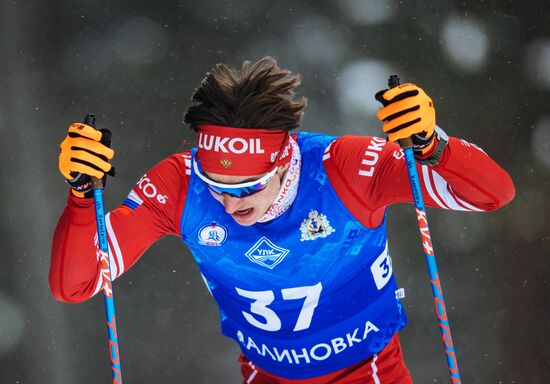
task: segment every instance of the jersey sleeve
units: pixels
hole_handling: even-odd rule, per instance
[[[113,280],[130,268],[154,242],[166,235],[180,235],[179,222],[185,202],[190,174],[190,153],[183,153],[170,156],[159,163],[145,174],[133,188],[123,203],[105,216],[105,220],[108,236],[111,276]],[[67,302],[81,302],[93,296],[101,289],[103,281],[100,271],[94,203],[92,199],[79,199],[70,194],[66,207],[59,220],[54,233],[49,276],[50,288],[55,299]]]
[[[367,227],[375,228],[382,222],[385,211],[388,205],[401,202],[413,202],[403,151],[397,144],[378,137],[369,137],[345,136],[335,140],[327,149],[324,156],[324,165],[335,191],[348,209]],[[468,211],[488,211],[496,209],[510,202],[515,194],[514,185],[509,175],[479,147],[464,140],[451,137],[438,165],[432,167],[416,164],[425,204],[430,207]]]

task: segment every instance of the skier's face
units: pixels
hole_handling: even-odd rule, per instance
[[[288,163],[279,169],[275,176],[270,179],[266,187],[261,191],[252,195],[240,198],[231,196],[225,193],[221,194],[210,191],[213,197],[223,205],[227,213],[239,224],[243,226],[250,226],[256,223],[267,211],[275,199],[280,188],[281,180],[285,172],[290,167]],[[212,173],[204,172],[208,178],[219,183],[230,184],[237,184],[261,178],[264,175],[242,176],[231,176]]]

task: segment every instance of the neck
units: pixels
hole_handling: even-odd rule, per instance
[[[259,222],[267,222],[276,218],[283,214],[290,206],[296,198],[298,188],[301,165],[301,157],[299,148],[296,142],[290,137],[290,142],[292,146],[292,156],[289,167],[281,177],[281,183],[279,191],[276,197],[267,212],[260,218]]]

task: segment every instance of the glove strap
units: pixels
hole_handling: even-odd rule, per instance
[[[78,197],[82,197],[87,198],[93,197],[93,188],[91,178],[89,175],[85,175],[78,172],[74,179],[70,180],[65,179],[70,188],[75,192],[74,195]],[[106,183],[107,174],[106,173],[102,180],[102,190]]]
[[[411,136],[413,144],[413,150],[416,157],[420,158],[427,153],[431,153],[433,149],[434,139],[435,135],[433,134],[428,138],[426,138],[420,134],[415,134]]]
[[[89,176],[81,174],[82,173],[77,173],[76,177],[75,178],[71,180],[65,179],[70,188],[78,192],[85,193],[92,190],[91,178]]]
[[[438,165],[440,157],[441,157],[448,142],[448,136],[440,127],[436,125],[434,135],[438,139],[437,145],[435,149],[430,156],[424,159],[415,159],[420,164],[430,166]]]

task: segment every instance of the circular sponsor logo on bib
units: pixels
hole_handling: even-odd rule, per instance
[[[198,232],[198,236],[199,244],[209,246],[219,246],[226,240],[227,236],[227,229],[223,226],[215,222],[213,222],[200,228]]]

